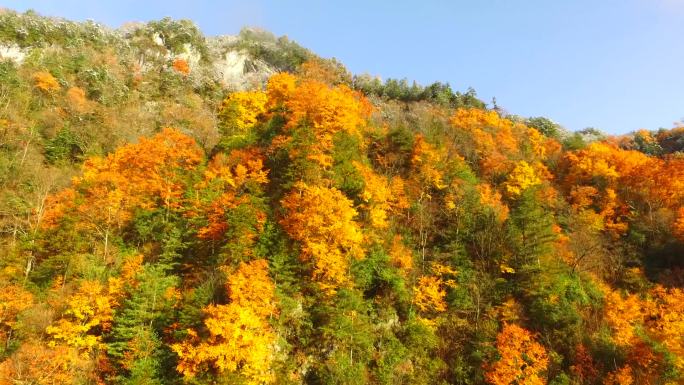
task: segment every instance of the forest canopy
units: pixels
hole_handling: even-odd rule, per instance
[[[474,90],[454,91],[446,82],[428,85],[350,74],[338,60],[321,58],[291,40],[248,28],[235,37],[206,38],[191,21],[166,19],[112,30],[91,22],[78,23],[4,10],[0,15],[0,44],[20,53],[0,60],[0,384],[402,384],[581,385],[679,384],[684,376],[684,126],[611,137],[593,129],[569,132],[547,118],[513,116],[478,99]],[[226,76],[226,56],[242,57],[244,83]]]

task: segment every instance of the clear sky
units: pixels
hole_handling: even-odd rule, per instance
[[[322,56],[339,58],[354,73],[369,73],[383,77],[406,78],[426,84],[436,81],[448,81],[456,91],[472,86],[486,102],[496,96],[497,104],[511,113],[527,116],[546,116],[572,130],[593,127],[612,133],[624,133],[641,128],[669,128],[684,116],[684,0],[465,0],[375,1],[371,0],[317,1],[258,0],[244,1],[169,0],[161,1],[133,0],[0,0],[0,5],[17,10],[33,9],[42,14],[78,20],[92,19],[116,28],[127,21],[145,21],[166,16],[193,19],[207,35],[235,34],[244,26],[262,27],[278,35],[285,35]]]

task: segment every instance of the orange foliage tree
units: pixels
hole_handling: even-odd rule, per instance
[[[474,109],[458,109],[450,119],[451,126],[465,135],[461,138],[469,142],[463,147],[473,152],[472,156],[477,162],[484,175],[491,175],[505,173],[511,168],[510,159],[514,157],[520,149],[520,139],[524,137],[528,130],[526,126],[501,117],[496,111],[490,111]]]
[[[643,306],[646,310],[645,324],[648,334],[657,341],[665,346],[674,355],[674,363],[680,373],[684,373],[684,290],[677,288],[671,288],[667,289],[660,285],[656,285],[650,292],[650,301]]]
[[[187,60],[181,58],[177,58],[173,60],[172,64],[172,68],[176,71],[185,75],[188,75],[190,72],[190,67],[187,61]]]
[[[34,299],[32,294],[19,285],[7,285],[0,288],[0,340],[5,340],[6,345],[16,325],[16,318],[21,312],[31,307]]]
[[[92,372],[92,368],[87,360],[82,359],[78,354],[75,349],[64,346],[49,347],[34,341],[26,341],[14,354],[0,364],[0,385],[32,384],[39,385],[71,384],[78,380],[86,380]]]
[[[544,347],[535,341],[532,334],[527,330],[514,324],[506,324],[498,335],[496,345],[499,358],[495,363],[486,366],[485,380],[492,385],[542,385],[546,383],[545,374],[549,361],[548,355]]]
[[[314,137],[306,148],[300,148],[290,154],[291,157],[303,157],[316,163],[326,169],[332,165],[332,159],[330,152],[333,147],[333,138],[336,133],[341,132],[359,136],[371,112],[371,105],[363,96],[344,85],[331,87],[321,82],[313,80],[304,80],[297,82],[297,78],[287,74],[280,74],[272,77],[269,81],[267,88],[267,92],[269,99],[267,106],[273,110],[280,111],[286,120],[285,128],[286,134],[299,126],[304,125],[312,129]],[[290,140],[286,135],[273,141],[278,146],[282,146]]]
[[[599,372],[595,362],[589,351],[583,344],[580,344],[575,347],[575,353],[574,362],[570,369],[573,374],[579,378],[582,383],[590,383],[598,377]]]
[[[243,228],[233,241],[241,239],[250,245],[256,235],[256,231],[261,230],[265,219],[265,213],[256,206],[250,197],[260,194],[262,186],[268,182],[268,172],[263,165],[263,159],[260,153],[253,149],[233,150],[229,155],[217,154],[209,163],[205,171],[203,180],[194,186],[201,192],[202,198],[193,202],[194,209],[187,215],[193,218],[206,218],[206,223],[198,229],[198,238],[218,240],[225,236],[229,226],[225,216],[229,212],[239,207],[243,207],[251,212],[251,223],[242,223],[250,228]]]
[[[613,337],[616,343],[621,346],[627,346],[631,344],[636,337],[634,328],[642,322],[643,316],[643,307],[638,297],[633,294],[623,297],[619,292],[607,289],[605,293],[604,318],[613,331]]]
[[[614,371],[609,373],[603,381],[603,385],[632,385],[634,382],[633,373],[631,367],[626,365]]]
[[[58,91],[61,87],[58,81],[49,72],[42,71],[34,74],[33,75],[34,86],[41,91],[47,93]]]
[[[476,186],[479,197],[480,203],[492,212],[499,223],[503,223],[508,218],[510,211],[509,207],[502,201],[502,195],[489,184],[483,183]]]
[[[680,241],[684,242],[684,206],[679,208],[676,219],[673,225],[673,233]]]
[[[626,217],[628,214],[628,208],[623,196],[618,195],[617,190],[634,187],[634,175],[640,174],[643,169],[652,167],[654,160],[636,151],[624,151],[604,143],[593,143],[585,149],[566,154],[565,159],[567,171],[564,182],[567,187],[575,197],[575,204],[584,209],[592,209],[599,214],[603,221],[604,228],[614,235],[622,235],[627,229]],[[592,190],[591,194],[577,193],[586,186],[593,188],[599,186],[597,190]]]
[[[67,90],[66,97],[69,109],[74,113],[81,114],[88,112],[91,108],[92,104],[87,98],[85,92],[82,88],[76,87],[72,87]]]
[[[298,69],[298,73],[301,78],[306,79],[319,81],[331,85],[336,85],[351,81],[351,77],[342,64],[334,60],[328,61],[317,58],[312,58],[303,63]]]
[[[395,235],[392,240],[389,251],[390,259],[391,264],[400,270],[401,274],[405,276],[413,270],[413,257],[414,259],[413,253],[411,249],[405,245],[400,235]]]
[[[569,191],[575,207],[596,212],[603,221],[603,227],[610,233],[616,235],[624,234],[628,227],[628,219],[632,219],[634,215],[641,213],[643,219],[654,222],[654,214],[663,209],[676,213],[684,203],[684,159],[677,157],[658,158],[646,155],[638,151],[623,150],[607,143],[592,143],[585,149],[565,154],[564,163],[564,187]],[[673,232],[677,235],[676,214],[674,216]]]
[[[98,234],[104,243],[104,256],[107,257],[110,238],[115,230],[120,229],[130,221],[135,209],[146,209],[163,208],[168,211],[180,208],[183,194],[186,188],[187,182],[183,176],[184,172],[195,169],[203,159],[203,154],[193,139],[176,130],[167,128],[151,138],[141,138],[137,144],[130,144],[123,146],[105,158],[90,158],[84,163],[82,176],[73,180],[72,187],[50,197],[46,200],[46,208],[41,225],[42,229],[53,229],[62,224],[65,218],[74,218],[76,229],[85,232]]]

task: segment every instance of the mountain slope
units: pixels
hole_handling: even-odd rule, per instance
[[[684,373],[684,300],[682,267],[684,251],[684,158],[681,151],[682,128],[610,138],[592,129],[570,134],[546,118],[524,119],[485,105],[472,90],[454,93],[448,84],[420,85],[350,74],[337,60],[321,58],[291,41],[247,28],[235,37],[206,38],[191,22],[166,19],[112,30],[93,23],[77,23],[6,11],[0,14],[0,222],[3,232],[0,245],[0,384],[483,384],[677,384]]]

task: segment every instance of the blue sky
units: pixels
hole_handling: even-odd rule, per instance
[[[511,113],[527,116],[546,116],[572,130],[593,127],[612,133],[624,133],[641,128],[670,127],[684,116],[684,0],[469,0],[375,1],[371,0],[319,1],[254,0],[244,1],[167,0],[163,1],[129,0],[110,1],[52,0],[0,0],[0,5],[17,10],[33,9],[42,14],[78,20],[91,19],[115,27],[129,21],[144,21],[168,16],[193,19],[207,35],[235,34],[244,26],[262,27],[278,35],[286,35],[322,56],[339,58],[354,73],[369,73],[383,77],[406,78],[426,84],[436,81],[448,81],[457,91],[472,86],[485,101],[496,97],[497,103]]]

